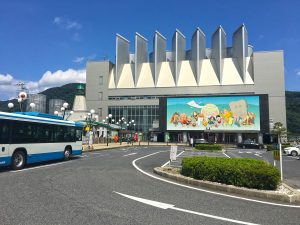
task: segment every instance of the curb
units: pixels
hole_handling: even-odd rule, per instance
[[[221,191],[238,194],[245,195],[251,197],[255,197],[262,198],[270,200],[274,200],[286,202],[291,203],[299,203],[300,201],[300,193],[299,193],[295,190],[289,186],[283,183],[284,188],[288,189],[291,193],[290,195],[286,194],[279,193],[275,193],[272,191],[263,191],[254,189],[250,189],[238,187],[231,185],[220,184],[218,183],[205,181],[201,180],[197,180],[189,177],[186,177],[180,174],[175,174],[164,171],[164,169],[168,169],[167,167],[161,168],[162,167],[157,167],[153,169],[154,173],[155,173],[163,177],[178,181],[178,182],[195,186],[212,189],[214,190]]]
[[[108,150],[122,148],[137,147],[146,147],[144,146],[149,147],[169,147],[172,145],[146,145],[140,144],[142,145],[126,145],[114,146],[110,146],[106,147],[106,146],[103,148],[99,148],[87,149],[87,148],[82,151],[84,152],[90,152],[97,151]]]

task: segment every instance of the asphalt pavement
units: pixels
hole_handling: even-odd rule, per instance
[[[216,193],[209,190],[195,188],[175,183],[158,176],[152,172],[153,168],[165,164],[169,157],[169,147],[133,147],[87,153],[67,162],[56,162],[35,165],[20,171],[2,170],[0,172],[0,221],[0,225],[23,224],[41,224],[45,225],[52,224],[102,224],[107,225],[114,224],[170,224],[174,225],[191,224],[217,225],[236,224],[270,224],[274,225],[291,224],[299,224],[300,218],[300,205],[293,205],[277,202],[266,202],[261,199],[247,199],[240,196],[230,196],[225,193]],[[179,147],[178,154],[185,148]]]

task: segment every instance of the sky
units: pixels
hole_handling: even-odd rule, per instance
[[[246,26],[250,44],[254,47],[254,51],[284,50],[285,78],[285,90],[300,91],[300,0],[254,0],[250,1],[238,0],[217,0],[213,1],[191,0],[153,0],[149,1],[93,0],[79,0],[75,1],[61,0],[18,0],[1,0],[0,9],[0,100],[16,97],[16,83],[23,81],[27,84],[27,88],[33,93],[52,87],[74,82],[85,82],[86,62],[90,60],[99,60],[108,59],[115,62],[115,36],[117,32],[131,41],[130,51],[134,52],[134,35],[137,31],[149,40],[148,51],[152,52],[152,39],[156,29],[168,39],[167,49],[171,49],[172,36],[177,27],[187,38],[187,49],[190,49],[190,40],[193,33],[198,26],[203,30],[207,38],[207,47],[211,46],[211,36],[218,26],[222,25],[227,35],[227,45],[231,46],[233,33],[243,22]]]

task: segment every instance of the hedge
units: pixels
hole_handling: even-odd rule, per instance
[[[222,146],[217,144],[196,144],[195,147],[197,150],[222,150]]]
[[[277,168],[276,168],[264,161],[254,159],[246,158],[233,158],[211,157],[204,156],[202,157],[190,157],[182,159],[182,165],[181,174],[196,179],[209,181],[238,186],[239,187],[243,187],[267,190],[275,190],[280,181],[280,174]]]
[[[268,145],[267,146],[267,151],[270,151],[279,150],[279,148],[278,144],[273,145],[275,144],[272,145],[270,144]],[[288,144],[282,144],[282,149],[287,148],[285,147],[290,147],[291,146],[288,142]]]

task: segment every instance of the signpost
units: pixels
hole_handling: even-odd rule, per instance
[[[177,152],[178,146],[173,146],[175,145],[171,146],[170,153],[170,163],[172,161],[176,161]]]
[[[279,161],[280,161],[280,151],[276,150],[273,151],[274,167],[275,165],[276,167],[276,160]]]

